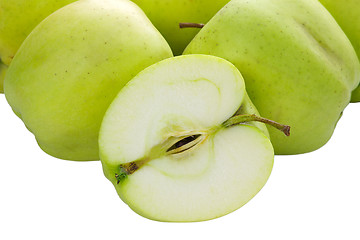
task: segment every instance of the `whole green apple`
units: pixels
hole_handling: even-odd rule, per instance
[[[253,106],[246,93],[243,79],[237,68],[227,61],[218,57],[202,55],[189,55],[166,59],[143,70],[121,90],[108,109],[102,122],[99,138],[101,160],[105,175],[114,185],[121,199],[142,216],[159,221],[183,222],[208,220],[228,214],[247,203],[265,184],[272,170],[274,153],[263,122],[271,123],[258,116],[257,110],[246,106]],[[272,122],[271,124],[289,135],[289,127]]]
[[[200,30],[193,28],[189,28],[179,29],[179,23],[188,22],[205,23],[209,21],[225,4],[229,2],[229,0],[131,0],[140,6],[155,26],[163,35],[171,47],[175,55],[180,55],[188,44],[198,32]]]
[[[138,6],[129,0],[79,0],[60,9],[41,22],[32,32],[20,47],[7,72],[4,85],[5,95],[14,112],[21,118],[27,127],[35,136],[41,148],[50,155],[63,159],[76,160],[94,160],[99,159],[98,150],[98,133],[103,116],[107,108],[120,89],[139,72],[148,66],[161,60],[172,56],[171,49],[165,40]]]
[[[360,59],[360,0],[319,0],[327,9],[330,12],[341,27],[351,42],[356,52],[359,59]],[[351,102],[360,102],[360,86],[353,90]]]
[[[56,10],[66,5],[75,1],[76,0],[0,0],[0,59],[4,64],[9,65],[19,47],[28,35],[34,28],[37,25],[45,18]],[[1,86],[3,85],[2,79],[0,79],[0,92],[4,92]]]
[[[292,126],[292,136],[288,138],[269,128],[270,135],[276,154],[296,154],[308,152],[318,149],[329,140],[344,109],[349,103],[352,91],[359,85],[360,77],[360,65],[355,52],[348,39],[334,19],[318,1],[308,0],[232,0],[214,16],[196,36],[183,53],[188,54],[200,53],[222,57],[233,63],[240,71],[244,77],[248,93],[250,98],[262,116],[279,122],[283,122]]]

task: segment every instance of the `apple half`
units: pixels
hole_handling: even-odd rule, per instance
[[[286,132],[289,127],[260,118],[247,96],[243,79],[239,71],[230,63],[218,57],[199,55],[187,55],[164,60],[147,68],[140,73],[123,88],[108,109],[102,123],[99,137],[100,155],[105,175],[114,185],[121,199],[139,214],[147,218],[160,221],[183,222],[208,220],[225,215],[239,208],[249,201],[264,186],[272,170],[274,154],[266,128],[262,122],[269,123]]]

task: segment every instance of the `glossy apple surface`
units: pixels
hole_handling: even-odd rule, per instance
[[[22,45],[9,68],[5,78],[5,95],[14,112],[22,119],[28,129],[34,134],[39,145],[46,153],[59,158],[73,160],[94,160],[99,159],[98,150],[98,133],[103,116],[107,108],[120,89],[141,70],[154,63],[172,56],[170,47],[141,10],[133,2],[126,0],[82,0],[71,4],[57,11],[40,24],[29,36]]]
[[[172,49],[175,55],[180,55],[188,44],[198,32],[200,30],[192,28],[179,29],[179,23],[187,22],[194,23],[207,23],[223,6],[229,2],[229,0],[131,0],[140,6],[155,26],[162,34],[168,42]]]
[[[357,0],[343,0],[345,1],[337,0],[320,0],[320,1],[332,15],[341,27],[351,42],[357,54],[358,58],[360,58],[360,2]],[[352,102],[360,102],[360,87],[357,87],[354,91],[352,95]]]
[[[276,130],[269,128],[270,137],[275,149],[275,154],[297,154],[313,151],[321,147],[329,140],[344,109],[349,103],[352,91],[359,85],[360,65],[351,43],[333,18],[318,1],[308,0],[300,0],[296,1],[288,0],[233,0],[218,12],[195,37],[185,50],[184,54],[207,54],[222,57],[233,63],[240,71],[245,79],[247,91],[252,101],[262,116],[280,122],[288,124],[292,127],[292,134],[288,139]]]
[[[49,15],[58,9],[66,5],[75,1],[76,0],[4,0],[0,0],[0,59],[5,65],[9,65],[14,57],[19,47],[32,30],[44,19]],[[4,92],[2,87],[3,83],[1,77],[0,79],[0,92]]]

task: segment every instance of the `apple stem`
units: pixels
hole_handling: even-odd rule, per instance
[[[290,136],[290,126],[281,124],[271,120],[258,116],[254,114],[249,114],[251,115],[239,115],[232,117],[223,123],[224,128],[225,127],[229,127],[243,123],[253,121],[261,122],[272,126],[278,129],[283,132],[286,136]]]
[[[179,23],[179,27],[182,28],[202,28],[206,25],[199,23]]]

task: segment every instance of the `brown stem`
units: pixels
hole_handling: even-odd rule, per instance
[[[198,23],[179,23],[179,27],[182,28],[203,28],[204,26],[204,24]]]
[[[272,126],[282,131],[286,136],[290,136],[290,126],[281,124],[276,122],[275,121],[260,117],[254,114],[249,114],[251,115],[238,115],[233,117],[229,119],[223,123],[223,126],[228,127],[242,123],[251,121],[255,121],[264,123]]]

